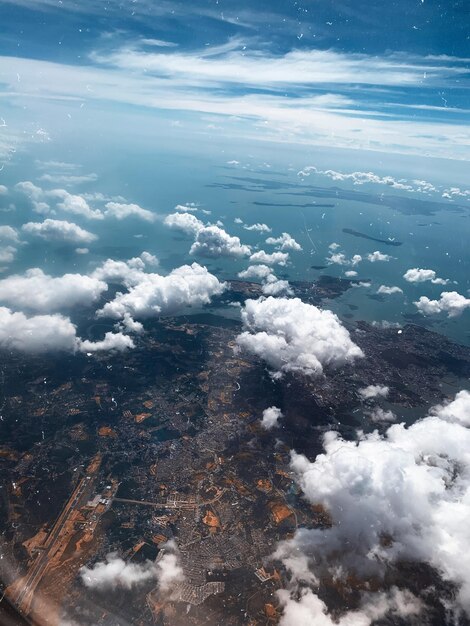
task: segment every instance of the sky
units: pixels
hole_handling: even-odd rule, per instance
[[[425,156],[457,160],[469,160],[469,19],[464,0],[449,2],[418,0],[395,2],[282,2],[208,1],[182,2],[57,0],[1,0],[2,31],[0,37],[0,78],[1,112],[0,156],[5,160],[11,152],[28,143],[69,133],[68,126],[98,124],[99,112],[122,112],[134,127],[145,125],[145,113],[153,113],[152,126],[168,123],[185,123],[188,134],[204,132],[210,124],[217,127],[217,135],[228,140],[262,141]]]

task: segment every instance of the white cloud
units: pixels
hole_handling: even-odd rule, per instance
[[[58,314],[46,315],[36,315],[28,316],[21,312],[14,312],[5,307],[0,307],[0,347],[4,349],[17,350],[22,352],[37,353],[52,351],[85,352],[108,351],[108,352],[119,351],[134,347],[132,340],[121,333],[106,333],[104,340],[93,342],[87,340],[83,341],[76,335],[76,328],[69,318]]]
[[[144,263],[146,265],[155,267],[159,265],[159,261],[157,257],[154,255],[146,251],[143,251],[140,256],[140,258]]]
[[[389,393],[389,387],[381,385],[369,385],[368,387],[362,388],[358,390],[359,395],[364,399],[368,399],[380,397],[387,397]]]
[[[251,254],[250,258],[250,262],[271,265],[277,264],[281,266],[285,266],[289,259],[289,254],[284,252],[280,252],[280,251],[269,254],[262,250]]]
[[[345,272],[345,276],[349,278],[352,278],[357,276],[358,275],[357,271],[352,270],[348,270],[346,271]]]
[[[133,216],[148,222],[154,222],[157,218],[156,214],[135,204],[122,202],[117,198],[111,200],[102,194],[85,194],[79,195],[70,193],[64,189],[44,190],[29,181],[24,181],[16,184],[15,189],[27,195],[32,202],[34,211],[41,214],[55,213],[61,211],[72,214],[79,215],[85,219],[100,220],[107,218],[114,218],[120,220]],[[87,199],[103,201],[107,200],[104,210],[94,209],[89,206]],[[52,200],[55,204],[55,210],[51,209],[50,204]],[[42,176],[42,180],[47,180],[46,176]]]
[[[290,299],[269,297],[264,299],[246,301],[242,314],[244,330],[236,339],[239,346],[265,360],[270,367],[279,375],[289,372],[300,372],[307,375],[317,375],[323,373],[323,367],[338,366],[363,356],[361,349],[352,342],[348,332],[342,325],[336,315],[327,310],[321,310],[296,298]]]
[[[40,176],[38,180],[42,181],[49,182],[56,184],[69,185],[73,185],[82,184],[88,182],[95,182],[98,178],[97,174],[93,173],[87,174],[75,174],[55,173],[53,174],[44,174]]]
[[[434,406],[431,410],[431,414],[439,417],[439,418],[451,423],[457,423],[470,428],[470,392],[463,390],[456,394],[454,400],[444,403],[446,404]]]
[[[426,269],[415,268],[411,268],[406,271],[403,277],[407,282],[414,283],[420,283],[430,281],[434,284],[439,284],[443,285],[447,284],[450,280],[436,277],[436,273],[434,270]]]
[[[105,590],[120,588],[129,589],[150,580],[154,580],[157,576],[157,571],[155,563],[148,561],[144,564],[127,563],[115,554],[108,554],[105,562],[98,562],[92,568],[83,567],[80,571],[80,575],[85,586],[92,589]]]
[[[129,589],[152,580],[157,580],[161,592],[165,593],[169,592],[174,584],[184,579],[183,571],[179,562],[179,553],[174,542],[169,540],[163,547],[160,558],[153,562],[148,560],[143,564],[126,562],[115,553],[108,554],[105,562],[98,562],[92,567],[82,567],[80,571],[81,578],[85,586],[92,589],[105,590],[120,588]]]
[[[34,268],[26,271],[24,275],[12,275],[0,281],[0,302],[4,303],[15,308],[26,309],[44,313],[74,308],[78,305],[87,306],[96,301],[107,288],[106,283],[94,277],[78,274],[66,274],[55,278],[46,274],[39,268]]]
[[[187,203],[183,205],[179,204],[174,207],[176,211],[185,212],[194,212],[198,211],[198,205],[195,203]]]
[[[0,263],[9,263],[13,261],[16,255],[17,250],[15,247],[11,246],[0,246]]]
[[[264,295],[293,295],[293,291],[290,286],[288,281],[279,279],[274,275],[271,267],[262,264],[260,265],[251,265],[245,270],[238,273],[238,277],[244,279],[257,279],[262,281],[262,291]]]
[[[458,187],[452,187],[444,190],[442,194],[442,197],[450,199],[454,199],[454,197],[457,197],[470,198],[470,190],[468,189],[461,189]]]
[[[129,289],[127,293],[119,293],[98,312],[99,316],[121,319],[127,314],[134,318],[140,318],[151,317],[174,312],[181,308],[188,306],[201,306],[210,302],[211,297],[221,294],[225,288],[225,284],[221,282],[205,268],[196,263],[182,266],[173,270],[169,275],[165,276],[154,273],[145,273],[138,269],[131,268],[125,263],[108,260],[102,268],[98,268],[94,275],[98,277],[108,277],[108,281],[113,276],[114,280],[123,282]]]
[[[273,406],[263,410],[263,413],[261,423],[262,427],[267,430],[271,430],[273,428],[278,426],[278,420],[284,416],[281,411],[277,406]]]
[[[180,582],[184,580],[184,573],[179,561],[179,553],[175,541],[170,539],[163,547],[164,553],[161,559],[158,560],[156,564],[159,589],[164,594],[171,593],[172,587],[176,582]]]
[[[8,349],[12,349],[27,352],[43,352],[49,350],[56,350],[75,351],[77,347],[76,329],[69,319],[60,315],[42,315],[27,317],[23,312],[13,312],[5,307],[0,307],[0,347]]]
[[[346,265],[350,265],[355,266],[362,261],[362,256],[358,254],[353,255],[352,259],[348,259],[344,253],[334,252],[337,248],[337,244],[332,244],[328,247],[332,250],[329,257],[326,258],[326,260],[329,264]]]
[[[238,273],[238,277],[244,279],[264,279],[268,277],[268,276],[272,274],[272,268],[266,265],[254,265],[250,266],[245,270]]]
[[[75,252],[80,255],[85,255],[89,253],[89,249],[87,248],[80,248],[80,247],[75,249]]]
[[[203,227],[197,231],[194,242],[190,249],[190,254],[211,258],[216,258],[222,256],[226,256],[238,258],[248,256],[251,251],[250,247],[241,243],[239,238],[235,236],[231,236],[224,230],[218,226],[212,225]]]
[[[385,410],[380,407],[376,407],[375,409],[368,413],[368,417],[373,422],[379,423],[386,422],[392,422],[396,421],[396,417],[394,413],[390,410]]]
[[[264,233],[271,232],[272,229],[270,227],[263,223],[257,223],[250,225],[244,224],[243,227],[245,230],[249,231],[266,232]]]
[[[441,292],[439,300],[431,300],[425,296],[421,296],[418,301],[414,302],[419,311],[425,315],[431,315],[438,314],[442,312],[447,312],[449,317],[456,317],[462,314],[465,309],[470,308],[470,299],[454,291],[450,292]]]
[[[38,201],[42,199],[43,195],[43,191],[41,187],[36,186],[35,184],[30,181],[21,181],[14,186],[15,190],[20,192],[26,195],[32,200]]]
[[[19,243],[18,235],[18,231],[14,228],[5,224],[4,226],[0,226],[0,241],[10,241],[13,243]]]
[[[380,285],[377,291],[378,294],[390,295],[398,293],[403,293],[403,291],[400,287],[396,286],[392,286]]]
[[[198,231],[202,229],[204,226],[203,222],[190,213],[174,213],[165,217],[164,222],[166,225],[173,229],[180,230],[189,235],[196,235]]]
[[[380,251],[375,251],[372,253],[368,254],[367,259],[371,262],[385,262],[390,261],[393,257],[389,255],[381,253]]]
[[[55,207],[60,210],[69,213],[82,216],[87,219],[93,219],[102,220],[104,217],[101,211],[90,208],[89,204],[82,196],[71,194],[65,190],[61,189],[56,189],[45,193],[44,192],[45,197],[56,200],[60,200]]]
[[[0,195],[6,195],[8,192],[8,188],[4,185],[0,185]]]
[[[440,122],[423,117],[417,118],[415,109],[407,118],[402,115],[398,117],[365,107],[361,101],[331,93],[315,94],[305,90],[305,85],[322,85],[326,91],[336,82],[348,86],[380,81],[379,85],[415,85],[428,70],[427,85],[445,84],[463,72],[463,68],[422,58],[405,59],[399,55],[372,56],[344,54],[329,50],[293,50],[282,56],[272,56],[263,49],[247,53],[240,44],[236,49],[230,41],[229,48],[212,47],[183,54],[165,50],[153,53],[128,44],[108,54],[95,53],[93,64],[69,65],[34,59],[14,57],[0,57],[7,98],[23,102],[35,97],[86,99],[86,101],[115,102],[155,108],[220,115],[223,119],[254,120],[257,137],[313,145],[331,145],[358,149],[402,152],[450,158],[468,158],[468,131],[462,123]],[[279,86],[286,84],[291,91],[287,95],[279,92]],[[252,84],[262,93],[253,93]],[[241,89],[233,90],[234,81]],[[353,89],[351,95],[363,92]],[[89,85],[85,95],[83,85]],[[23,78],[18,84],[17,75]]]
[[[281,626],[369,626],[377,620],[388,615],[404,618],[421,613],[422,604],[411,592],[394,587],[387,593],[371,593],[365,594],[360,608],[354,611],[349,611],[338,618],[330,616],[326,604],[315,594],[310,589],[296,590],[292,593],[283,589],[276,592],[283,611],[279,624]]]
[[[130,204],[114,202],[106,202],[104,215],[107,217],[113,217],[119,220],[122,220],[128,217],[137,217],[148,222],[153,222],[156,218],[156,214],[135,204]]]
[[[80,351],[90,353],[105,351],[106,352],[122,352],[128,349],[133,349],[135,346],[133,340],[128,336],[120,332],[117,333],[107,332],[103,340],[94,341],[86,340],[80,340],[79,347]]]
[[[301,251],[302,247],[289,233],[283,232],[281,236],[277,238],[272,237],[266,238],[266,243],[270,245],[276,245],[279,250],[286,251]]]
[[[271,273],[266,278],[263,283],[262,287],[262,291],[264,295],[278,296],[279,295],[293,295],[293,291],[290,286],[288,281],[279,279]]]
[[[121,321],[115,324],[115,328],[119,331],[123,331],[131,333],[135,333],[139,334],[143,332],[144,328],[142,324],[136,321],[127,313],[126,313]]]
[[[327,574],[345,580],[351,575],[368,580],[371,575],[380,576],[388,565],[402,560],[428,563],[446,580],[457,585],[459,602],[466,611],[470,612],[470,561],[465,557],[470,537],[467,521],[470,514],[470,428],[470,392],[462,391],[449,404],[431,409],[429,416],[407,427],[403,424],[393,424],[382,437],[376,432],[367,435],[359,434],[359,441],[345,441],[335,431],[324,435],[324,452],[312,462],[302,455],[292,453],[291,465],[308,502],[322,505],[332,518],[332,527],[322,529],[299,529],[292,540],[281,542],[275,556],[286,563],[294,581],[307,566],[316,580]]]
[[[347,173],[334,170],[321,170],[313,166],[308,166],[298,172],[298,177],[304,178],[313,174],[325,176],[335,181],[349,181],[356,185],[362,185],[368,183],[383,185],[403,191],[424,193],[427,194],[438,191],[438,188],[433,184],[423,180],[415,180],[409,181],[405,179],[396,179],[389,175],[381,176],[372,172],[363,172],[359,171]]]
[[[97,236],[90,232],[83,229],[74,223],[52,219],[47,219],[42,222],[28,222],[22,226],[22,231],[28,234],[36,236],[48,241],[54,241],[76,243],[90,243],[96,240]]]
[[[26,195],[31,200],[34,212],[44,215],[57,212],[50,207],[50,201],[54,201],[57,210],[78,215],[87,219],[98,220],[102,220],[104,216],[101,211],[92,209],[86,200],[81,196],[72,194],[64,189],[54,189],[47,191],[36,185],[30,181],[23,181],[15,185],[15,189]]]

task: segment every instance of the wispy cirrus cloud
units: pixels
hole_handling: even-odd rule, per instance
[[[431,103],[437,90],[453,88],[457,83],[461,95],[468,92],[465,64],[447,57],[413,56],[395,53],[373,55],[314,49],[292,49],[282,54],[275,54],[259,42],[249,50],[241,38],[232,38],[221,44],[188,51],[175,47],[150,46],[137,37],[131,42],[111,47],[109,41],[89,52],[87,59],[81,66],[15,57],[0,57],[0,89],[7,100],[16,103],[33,98],[58,100],[81,103],[99,101],[104,106],[111,102],[150,108],[219,116],[220,123],[236,119],[246,126],[246,136],[278,141],[416,154],[458,159],[469,159],[470,132],[468,126],[457,118],[449,120],[445,112],[435,110],[429,119],[429,112],[403,108],[398,114],[393,106],[382,102],[388,99],[408,106],[413,104],[418,90],[420,100],[428,98]],[[382,91],[381,102],[377,95],[377,90]]]

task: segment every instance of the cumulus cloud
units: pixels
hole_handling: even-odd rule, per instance
[[[263,232],[268,233],[266,232],[271,232],[272,229],[270,227],[263,223],[257,223],[250,225],[244,224],[243,227],[245,230],[250,231]]]
[[[119,293],[98,312],[99,316],[121,319],[127,314],[134,318],[144,318],[170,313],[187,306],[199,306],[210,303],[211,297],[222,294],[226,286],[205,268],[196,263],[182,266],[173,270],[169,275],[165,276],[154,273],[145,273],[138,269],[130,267],[127,263],[108,260],[103,267],[94,272],[96,276],[114,276],[116,280],[122,281],[130,289],[125,293]]]
[[[146,264],[142,256],[135,257],[126,261],[117,261],[113,259],[108,259],[95,269],[92,275],[95,278],[111,283],[123,284],[129,287],[138,284],[142,279]]]
[[[254,265],[247,268],[247,269],[242,271],[238,273],[238,277],[244,279],[264,279],[271,275],[272,275],[272,268],[266,265]]]
[[[92,589],[105,590],[120,588],[129,589],[150,580],[154,580],[157,576],[157,572],[155,564],[149,561],[144,564],[127,563],[115,554],[108,554],[105,562],[98,562],[92,568],[83,567],[80,571],[81,578],[85,586]]]
[[[148,222],[153,222],[156,218],[156,214],[133,203],[130,204],[114,202],[106,202],[104,214],[107,217],[112,217],[118,220],[122,220],[128,217],[136,217]]]
[[[121,333],[106,333],[104,340],[93,342],[87,340],[83,341],[76,335],[76,328],[69,318],[58,314],[28,316],[21,312],[14,312],[5,307],[0,307],[0,348],[5,349],[16,350],[29,353],[40,353],[50,351],[61,351],[72,352],[121,351],[125,349],[134,347],[132,340]]]
[[[179,553],[178,549],[174,540],[166,542],[163,547],[164,552],[162,557],[156,562],[158,583],[160,591],[164,594],[171,593],[172,587],[176,582],[180,582],[184,580],[184,573],[180,564]]]
[[[107,332],[103,340],[96,341],[82,340],[79,343],[79,351],[90,353],[106,351],[107,352],[122,352],[135,347],[133,340],[128,336],[120,332],[117,333]]]
[[[320,309],[297,298],[290,299],[269,297],[264,299],[246,301],[242,314],[244,330],[236,339],[239,346],[265,360],[278,376],[288,372],[300,372],[307,375],[317,375],[322,373],[324,367],[341,365],[364,355],[361,350],[352,340],[348,332],[342,325],[337,316],[330,311]]]
[[[281,266],[285,266],[289,259],[289,254],[284,252],[279,251],[269,254],[262,250],[251,254],[250,258],[250,262],[271,265],[277,264]]]
[[[453,401],[450,401],[442,405],[437,405],[431,409],[431,414],[439,417],[439,418],[452,423],[458,423],[464,426],[470,427],[470,392],[463,390],[457,393]]]
[[[388,615],[403,618],[419,614],[423,605],[411,592],[394,587],[387,593],[373,593],[365,594],[360,609],[353,611],[349,611],[337,619],[330,616],[326,605],[312,590],[307,588],[295,593],[283,589],[276,592],[280,604],[283,608],[283,614],[279,622],[280,626],[370,626],[375,621]]]
[[[448,317],[456,317],[462,314],[465,309],[470,308],[470,299],[462,295],[455,291],[450,292],[441,292],[439,300],[431,300],[425,296],[421,296],[418,301],[414,302],[415,305],[422,314],[427,315],[431,315],[438,314],[442,312],[447,312]]]
[[[37,236],[47,241],[53,241],[66,242],[78,244],[87,244],[97,240],[97,236],[90,232],[83,229],[74,223],[52,219],[46,219],[42,222],[28,222],[22,226],[22,231],[30,235]]]
[[[273,428],[278,426],[278,420],[283,417],[281,410],[277,407],[273,406],[264,410],[263,413],[261,423],[262,427],[267,430],[271,430]]]
[[[6,246],[0,246],[0,263],[9,263],[13,261],[16,255],[17,249],[13,246],[10,245]]]
[[[377,291],[378,294],[390,295],[398,293],[403,293],[403,291],[400,287],[396,286],[392,286],[380,285],[380,286]]]
[[[242,244],[238,237],[229,235],[220,225],[205,225],[195,216],[189,213],[175,213],[169,215],[165,218],[164,223],[171,228],[179,230],[189,235],[194,236],[194,242],[190,249],[190,254],[211,258],[216,258],[221,256],[225,256],[238,258],[249,255],[251,251],[249,246]]]
[[[17,350],[24,352],[42,352],[50,350],[56,350],[75,351],[77,347],[76,329],[69,318],[59,315],[39,315],[28,317],[23,312],[13,312],[8,308],[0,306],[0,346],[3,348]]]
[[[65,190],[61,189],[57,189],[51,191],[46,194],[49,198],[53,198],[60,201],[57,204],[57,209],[61,210],[68,213],[79,215],[87,219],[93,219],[102,220],[104,217],[101,211],[92,209],[87,202],[82,196],[71,194]]]
[[[190,213],[175,213],[166,216],[164,220],[164,224],[173,229],[179,230],[189,235],[196,235],[197,232],[204,227],[203,222]]]
[[[381,253],[380,251],[375,251],[372,253],[368,254],[367,259],[371,262],[386,262],[390,261],[393,257],[389,255]]]
[[[18,235],[18,231],[14,228],[8,225],[3,225],[5,226],[0,226],[0,241],[10,241],[13,243],[19,243]]]
[[[262,291],[264,295],[293,295],[293,291],[290,286],[288,281],[279,279],[274,275],[271,267],[262,264],[260,265],[254,265],[250,266],[245,270],[238,273],[238,276],[243,279],[258,279],[262,281]]]
[[[66,274],[55,278],[46,274],[39,268],[34,268],[26,271],[24,275],[12,275],[0,281],[0,302],[19,309],[26,309],[39,312],[50,312],[73,308],[79,305],[87,306],[95,302],[108,287],[106,283],[94,277],[78,274]]]
[[[176,211],[187,212],[194,212],[198,211],[198,205],[195,203],[187,203],[183,205],[179,204],[174,207]]]
[[[224,230],[218,226],[213,225],[211,226],[206,226],[197,231],[194,243],[190,249],[190,254],[213,258],[224,256],[239,258],[249,255],[251,251],[250,247],[241,243],[239,238],[235,236],[231,236]]]
[[[445,285],[450,281],[447,279],[443,279],[436,276],[436,272],[433,270],[416,268],[412,268],[407,270],[403,277],[407,282],[414,283],[420,283],[428,281],[432,282],[434,284],[438,284]]]
[[[298,172],[298,176],[302,178],[308,177],[312,174],[323,175],[335,181],[349,181],[356,185],[362,185],[368,183],[383,185],[396,189],[411,192],[429,193],[438,191],[438,188],[430,182],[422,180],[416,180],[409,181],[405,179],[397,179],[389,175],[381,176],[372,172],[363,172],[359,171],[348,173],[332,170],[321,170],[314,166],[308,166]]]
[[[15,189],[28,196],[33,205],[34,211],[42,214],[53,213],[61,211],[81,216],[86,219],[101,220],[109,217],[121,220],[133,216],[151,222],[156,221],[156,214],[135,204],[122,202],[123,198],[116,198],[110,199],[102,194],[72,194],[64,189],[45,190],[29,181],[24,181],[16,184]],[[84,178],[82,177],[71,177],[67,175],[56,177],[45,175],[40,178],[52,182],[71,182],[71,178]],[[88,199],[107,201],[104,210],[90,208]],[[51,200],[55,205],[55,210],[51,209],[50,204]]]
[[[362,261],[362,256],[358,254],[353,255],[352,259],[348,259],[344,253],[332,252],[337,248],[333,248],[332,249],[330,245],[331,252],[329,257],[325,260],[330,264],[345,265],[350,265],[355,266]]]
[[[282,280],[278,278],[275,275],[271,274],[264,279],[262,286],[262,290],[263,294],[268,296],[289,295],[293,295],[293,291],[290,286],[288,280]]]
[[[43,195],[43,191],[42,188],[36,185],[30,181],[21,181],[14,186],[15,190],[27,196],[31,199],[37,201],[41,199]]]
[[[266,238],[266,243],[270,245],[275,245],[282,251],[301,251],[302,247],[289,233],[283,232],[281,236],[277,238],[272,237]]]
[[[345,276],[349,278],[352,278],[357,276],[358,275],[357,271],[352,270],[348,270],[346,271],[345,272]]]
[[[174,542],[170,541],[164,545],[157,561],[153,562],[148,560],[142,564],[126,562],[115,553],[108,554],[105,561],[96,563],[93,567],[81,567],[80,574],[83,583],[86,587],[99,590],[107,590],[119,588],[130,589],[148,581],[157,580],[160,590],[165,593],[169,591],[174,584],[184,579],[183,571],[179,562],[179,553]]]
[[[359,389],[358,392],[362,399],[368,399],[380,397],[384,398],[388,396],[389,392],[389,387],[381,385],[370,385],[366,387]]]
[[[293,581],[300,581],[306,568],[315,581],[325,575],[332,575],[345,581],[350,576],[369,578],[383,574],[387,566],[402,560],[428,563],[444,578],[457,586],[459,603],[466,611],[470,612],[470,560],[465,557],[469,541],[470,489],[470,393],[462,390],[453,401],[430,410],[430,415],[407,427],[403,424],[393,424],[382,437],[376,432],[365,435],[360,433],[358,441],[346,441],[335,432],[327,432],[324,437],[325,452],[312,461],[292,451],[291,466],[308,502],[325,507],[333,523],[329,528],[299,529],[291,540],[280,542],[275,556],[285,563]]]
[[[126,313],[121,321],[115,324],[115,328],[119,331],[125,331],[131,333],[135,333],[139,334],[143,332],[144,328],[140,322],[134,320],[130,315]]]

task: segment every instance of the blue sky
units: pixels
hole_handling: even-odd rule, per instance
[[[298,2],[232,1],[180,2],[60,0],[1,0],[2,30],[0,37],[0,152],[5,160],[13,146],[17,151],[26,142],[58,133],[61,119],[70,119],[87,111],[155,111],[155,124],[186,122],[192,131],[213,125],[221,136],[286,143],[469,160],[469,17],[464,0],[441,3],[427,0],[392,2]]]

